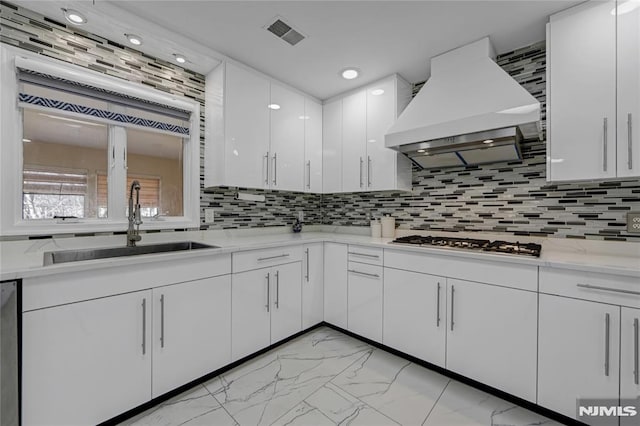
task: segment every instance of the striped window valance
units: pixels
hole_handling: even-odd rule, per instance
[[[120,124],[130,124],[164,131],[184,135],[189,135],[189,128],[177,125],[119,113],[104,110],[61,101],[44,97],[20,93],[19,96],[19,105],[24,107],[26,105],[32,105],[64,111],[82,114],[95,118],[99,118]]]
[[[141,127],[156,130],[181,136],[188,136],[190,132],[188,121],[190,117],[189,112],[113,92],[26,70],[18,69],[18,79],[22,83],[18,99],[18,106],[25,108],[47,109],[83,115],[93,119],[117,125]],[[103,106],[99,109],[96,104]],[[111,105],[115,107],[106,109]]]

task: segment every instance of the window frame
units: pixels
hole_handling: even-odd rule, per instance
[[[112,213],[125,204],[125,200],[120,200],[117,191],[110,191],[108,195],[109,217],[66,221],[51,219],[25,220],[22,216],[23,131],[22,110],[18,105],[18,85],[17,68],[23,68],[97,87],[184,110],[190,112],[189,133],[183,139],[183,215],[178,217],[162,217],[155,220],[148,219],[140,226],[140,230],[198,228],[200,219],[199,205],[200,187],[200,102],[180,96],[173,95],[142,85],[99,73],[85,68],[42,56],[11,46],[0,44],[0,83],[2,90],[0,101],[0,201],[0,236],[41,235],[119,231],[125,231],[128,223],[123,210],[116,218]],[[126,147],[126,133],[123,140],[117,133],[124,133],[124,127],[112,125],[115,131],[109,131],[109,150],[114,149],[121,153]],[[120,173],[108,173],[109,186],[126,182],[126,169],[123,178]]]

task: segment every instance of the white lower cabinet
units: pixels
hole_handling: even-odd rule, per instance
[[[442,277],[395,269],[389,268],[384,268],[384,289],[383,344],[444,368],[445,366],[446,324],[446,278]]]
[[[381,343],[383,327],[382,319],[383,305],[383,267],[375,265],[353,262],[349,262],[348,267],[348,319],[347,321],[349,330],[361,336]]]
[[[236,360],[251,354],[291,335],[302,329],[301,290],[301,262],[292,263],[232,274],[232,360]]]
[[[226,365],[231,361],[230,347],[231,343],[231,275],[225,276],[210,278],[162,287],[153,289],[153,366],[152,397],[156,397]]]
[[[538,404],[572,418],[576,417],[576,398],[618,398],[620,370],[619,358],[620,339],[620,307],[612,305],[545,294],[541,294],[539,304],[539,351]],[[631,333],[624,334],[631,338]]]
[[[152,291],[146,290],[32,311],[23,313],[22,404],[22,425],[82,425],[97,424],[128,410],[151,399],[152,356],[151,331]]]
[[[634,399],[640,397],[640,309],[621,307],[621,320],[620,327],[621,331],[620,376],[620,399]],[[620,426],[637,426],[637,418],[627,417],[621,417]]]
[[[329,323],[347,330],[347,301],[348,291],[347,286],[348,246],[345,244],[326,242],[324,245],[324,320]]]
[[[532,402],[536,402],[537,294],[534,292],[447,278],[447,341],[446,368]]]
[[[271,293],[273,309],[271,311],[271,339],[270,343],[275,343],[288,337],[302,330],[302,312],[301,301],[302,297],[301,278],[301,262],[287,264],[272,268],[270,279],[272,288]]]
[[[303,245],[303,266],[302,289],[302,328],[306,329],[323,321],[324,282],[324,256],[323,243],[315,243]]]

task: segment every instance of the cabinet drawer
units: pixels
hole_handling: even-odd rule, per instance
[[[558,295],[637,308],[640,304],[640,281],[634,277],[586,272],[544,267],[540,267],[540,292],[542,293]]]
[[[455,257],[450,255],[442,255],[424,254],[407,251],[385,249],[385,266],[398,269],[472,281],[532,291],[538,291],[538,267],[533,265],[520,264],[470,258]]]
[[[348,245],[348,260],[351,262],[357,262],[383,266],[383,249],[363,246]]]
[[[302,246],[286,246],[266,249],[244,251],[232,254],[232,269],[233,273],[273,266],[302,260]]]
[[[348,277],[355,276],[368,277],[372,279],[379,280],[381,281],[383,277],[383,267],[375,265],[364,264],[357,262],[348,262]]]

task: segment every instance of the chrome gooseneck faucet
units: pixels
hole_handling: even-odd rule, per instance
[[[127,242],[127,246],[131,247],[135,246],[137,241],[140,241],[142,237],[139,234],[139,225],[142,224],[139,200],[139,195],[141,187],[139,181],[134,180],[131,184],[128,202],[128,219]],[[134,209],[133,196],[134,189],[136,192],[136,198],[135,207]],[[134,224],[137,227],[134,229]]]

